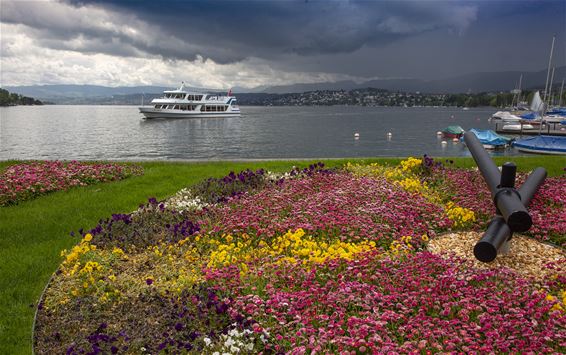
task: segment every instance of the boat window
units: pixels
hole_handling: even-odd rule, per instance
[[[231,104],[233,106],[237,106],[237,101],[235,100],[233,100]]]
[[[198,101],[202,100],[202,95],[197,95],[196,98],[197,102]]]
[[[174,108],[175,109],[179,109],[179,105],[175,105]]]

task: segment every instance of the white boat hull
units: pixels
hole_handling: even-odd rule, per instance
[[[190,111],[184,110],[162,109],[156,109],[153,107],[139,107],[139,111],[144,115],[146,119],[165,118],[207,118],[230,117],[240,117],[241,115],[239,110],[220,112],[212,112]]]
[[[532,125],[528,124],[507,124],[502,127],[502,129],[505,131],[516,131],[518,132],[522,130],[531,130],[535,128]]]
[[[520,147],[516,146],[515,148],[519,150],[520,151],[529,153],[540,154],[560,155],[566,155],[566,152],[562,151],[541,150],[540,149],[532,148]]]

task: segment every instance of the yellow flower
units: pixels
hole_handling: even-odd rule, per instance
[[[93,238],[91,234],[89,233],[85,235],[83,239],[83,241],[90,242],[92,239]]]
[[[415,170],[422,165],[422,159],[417,159],[413,157],[409,157],[409,158],[405,160],[400,163],[403,172],[411,172]]]
[[[449,219],[454,222],[454,227],[458,228],[462,228],[467,227],[474,223],[476,219],[474,212],[471,210],[457,206],[452,202],[448,202],[445,209],[445,212]]]

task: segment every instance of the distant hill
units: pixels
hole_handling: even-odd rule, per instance
[[[531,90],[544,88],[547,73],[546,69],[535,72],[521,72],[517,71],[473,73],[447,79],[432,80],[412,79],[383,79],[366,81],[361,83],[350,81],[328,82],[309,84],[297,84],[281,86],[259,87],[249,89],[238,87],[233,89],[234,94],[251,93],[277,94],[288,93],[300,93],[321,90],[350,90],[368,88],[375,88],[393,91],[430,93],[437,94],[477,93],[484,92],[508,92],[516,87],[521,73],[523,77],[523,89]],[[163,91],[173,89],[172,87],[152,86],[118,87],[110,87],[91,85],[40,85],[38,86],[21,86],[5,87],[10,91],[23,95],[59,104],[140,104],[143,96],[144,102],[149,102],[152,98],[161,95]],[[566,65],[555,69],[555,87],[566,75]],[[194,88],[192,89],[210,91],[205,89]]]
[[[484,72],[468,74],[447,79],[432,80],[410,79],[384,79],[367,81],[357,84],[352,81],[343,81],[331,83],[298,84],[263,88],[260,92],[269,93],[295,93],[320,90],[345,90],[360,89],[369,87],[378,88],[394,91],[453,94],[462,93],[497,92],[507,92],[515,88],[521,74],[523,75],[522,86],[523,90],[528,89],[544,89],[547,73],[546,69],[535,72],[521,72],[517,71],[497,72]],[[566,65],[555,69],[555,84],[561,82],[562,78],[566,77]]]
[[[5,106],[28,105],[43,105],[43,102],[33,98],[24,96],[15,93],[11,93],[8,91],[0,88],[0,106]]]
[[[21,86],[5,87],[9,90],[23,95],[27,95],[39,98],[51,100],[59,104],[59,100],[76,99],[85,100],[99,98],[108,98],[117,95],[123,95],[149,93],[161,94],[164,90],[169,90],[173,88],[153,86],[118,87],[109,87],[93,85],[35,85],[31,86]]]

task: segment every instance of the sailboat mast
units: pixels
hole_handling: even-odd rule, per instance
[[[518,91],[519,89],[517,101],[517,105],[518,107],[520,102],[522,90],[522,76],[523,76],[521,73],[520,77]]]
[[[562,105],[563,94],[564,84],[564,78],[563,78],[561,86],[560,94],[559,99],[559,105],[558,105],[561,109]]]
[[[551,65],[553,53],[554,46],[555,40],[555,34],[553,37],[551,49],[549,58],[549,62],[548,66],[546,82],[545,87],[545,91],[543,99],[543,103],[547,102],[546,101],[548,89],[548,85],[550,74]]]
[[[547,107],[550,107],[552,103],[552,89],[554,76],[555,70],[554,66],[553,68],[550,82],[549,89],[549,94]]]

